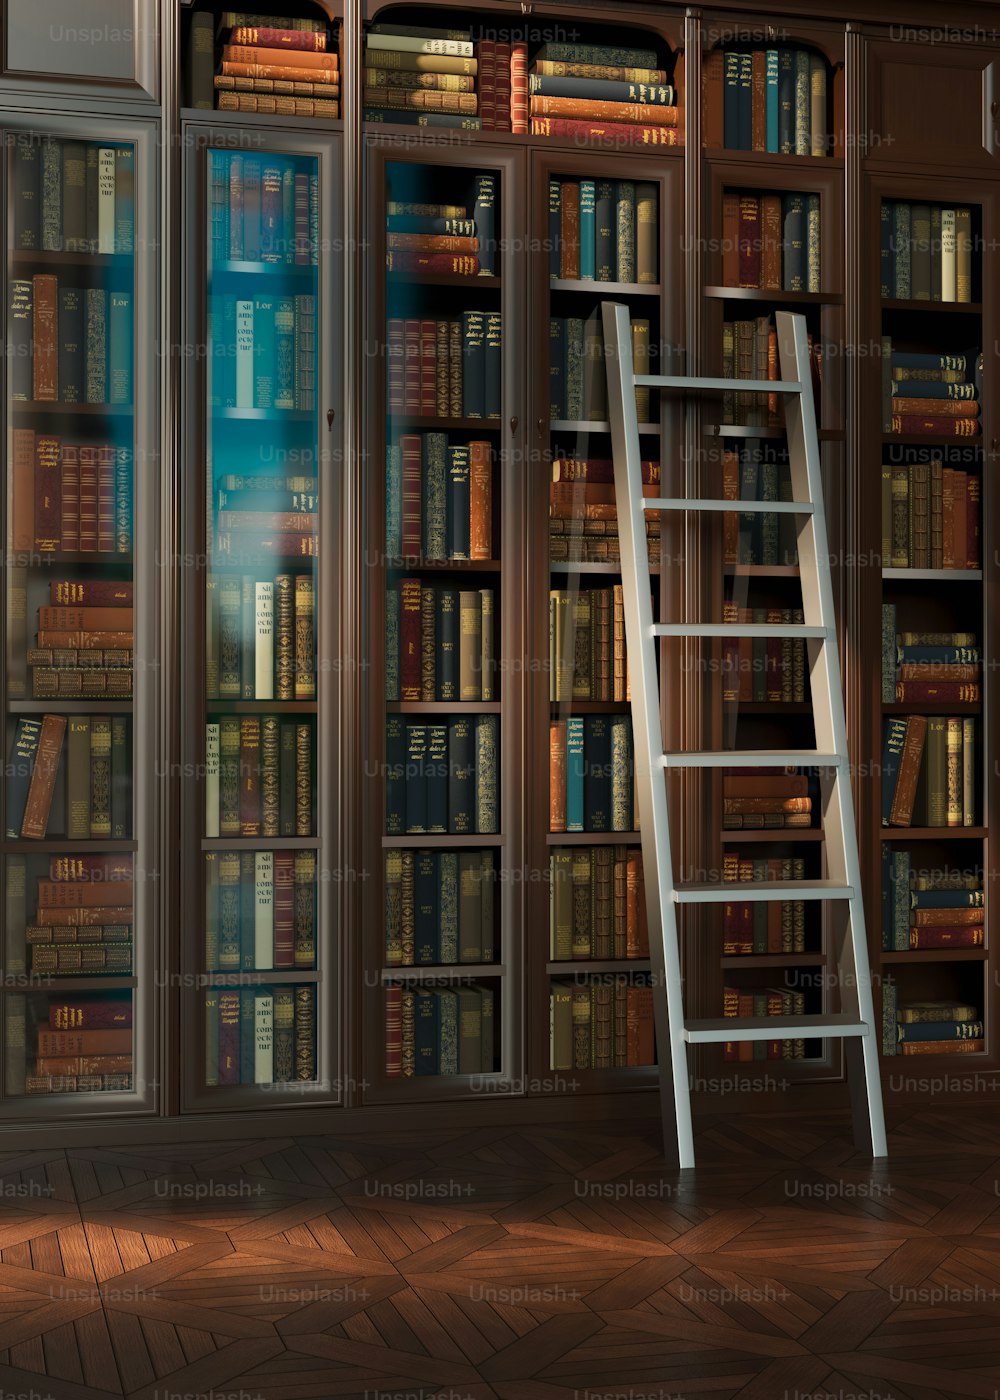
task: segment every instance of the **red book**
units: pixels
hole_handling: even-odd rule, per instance
[[[14,553],[30,553],[35,546],[35,528],[34,511],[36,452],[34,431],[29,429],[14,429],[13,437],[11,547]]]
[[[420,325],[420,411],[423,416],[434,417],[437,412],[437,369],[436,352],[437,322],[432,319],[422,319]]]
[[[739,198],[738,265],[738,286],[746,288],[760,288],[761,277],[760,202],[757,196],[743,194]]]
[[[98,486],[97,509],[97,547],[99,552],[114,552],[116,544],[115,528],[115,450],[111,445],[103,445],[98,448],[97,457],[97,478]]]
[[[479,111],[483,130],[496,130],[496,84],[495,57],[496,45],[494,41],[483,39],[478,46],[478,79]]]
[[[220,989],[218,995],[218,1081],[220,1085],[232,1085],[240,1083],[240,989]]]
[[[966,480],[967,519],[966,542],[966,561],[968,569],[978,569],[982,567],[982,560],[980,538],[980,514],[981,480],[979,476],[969,473]]]
[[[512,93],[511,72],[511,46],[509,42],[497,42],[495,50],[495,91],[496,95],[495,122],[495,129],[501,131],[511,131],[511,97]]]
[[[241,837],[258,837],[261,833],[260,750],[260,717],[255,715],[243,715],[240,724],[240,792],[239,805]]]
[[[74,444],[63,444],[61,448],[60,470],[61,474],[61,546],[64,551],[79,551],[79,515],[80,499],[79,448]]]
[[[474,441],[469,443],[470,455],[470,559],[492,559],[492,449],[489,441]]]
[[[298,64],[300,55],[289,52],[279,54],[283,62],[224,61],[221,65],[221,75],[229,77],[286,81],[290,82],[305,81],[339,87],[339,70],[335,68],[329,69],[305,69]],[[243,52],[260,54],[276,51],[244,49]]]
[[[904,434],[924,436],[977,436],[980,430],[978,418],[955,418],[939,415],[930,416],[914,415],[902,415],[893,413],[891,417],[891,432],[895,434]]]
[[[37,904],[39,908],[89,908],[119,903],[130,893],[128,884],[122,880],[100,880],[92,878],[60,879],[54,880],[41,878],[37,883]]]
[[[129,608],[120,608],[97,606],[83,606],[43,605],[38,608],[38,627],[43,629],[114,630],[130,629],[133,625],[133,610]]]
[[[327,36],[325,32],[306,32],[281,28],[246,26],[233,27],[229,37],[231,44],[261,48],[284,49],[318,52],[327,52]]]
[[[402,453],[402,547],[404,557],[418,559],[422,556],[422,439],[420,435],[411,434],[402,436],[400,442]]]
[[[47,907],[39,906],[36,912],[36,923],[41,926],[52,927],[78,926],[91,927],[107,924],[131,924],[133,920],[133,908],[131,904],[125,905],[120,903],[113,906]],[[119,899],[132,892],[123,885],[118,893]]]
[[[803,797],[808,796],[808,779],[805,775],[793,774],[773,774],[748,777],[727,774],[723,778],[723,795],[728,798]]]
[[[131,581],[117,581],[102,579],[71,580],[62,579],[50,581],[50,603],[54,605],[71,605],[131,608],[133,604],[133,585]]]
[[[741,197],[735,193],[729,192],[722,195],[722,286],[735,287],[740,286],[740,211]]]
[[[56,1030],[40,1028],[38,1032],[37,1051],[39,1056],[70,1055],[121,1054],[132,1051],[132,1029],[124,1028],[89,1030]]]
[[[274,853],[274,969],[294,967],[294,852],[281,850]]]
[[[404,334],[404,408],[407,414],[419,415],[421,410],[422,390],[420,369],[421,357],[421,344],[420,321],[415,319],[406,319],[403,326]]]
[[[218,553],[241,558],[250,559],[257,555],[288,557],[315,557],[318,553],[318,537],[315,533],[305,534],[277,531],[264,535],[252,530],[222,532],[217,535],[216,544]]]
[[[79,547],[81,552],[92,552],[98,549],[98,479],[97,448],[90,446],[80,445],[79,452]]]
[[[385,987],[385,1072],[387,1077],[399,1077],[402,1072],[402,1041],[401,1008],[402,989],[398,984]]]
[[[982,699],[980,684],[972,682],[943,681],[939,682],[912,680],[896,682],[896,702],[901,703],[909,701],[939,701],[943,703],[966,702],[978,702]]]
[[[553,482],[579,481],[590,483],[608,484],[614,482],[614,466],[611,459],[582,459],[563,457],[556,457],[553,462]],[[642,484],[659,484],[661,479],[660,462],[644,461],[640,463]]]
[[[388,322],[387,355],[387,394],[389,412],[402,412],[404,408],[404,322],[398,318],[390,318]]]
[[[921,949],[951,947],[961,948],[984,947],[984,931],[983,927],[910,927],[910,949]]]
[[[33,398],[37,401],[56,401],[58,397],[57,350],[57,322],[58,278],[52,274],[36,274],[33,279],[33,350],[32,361],[33,383]]]
[[[47,435],[37,435],[35,442],[34,494],[34,550],[44,553],[54,553],[60,551],[62,534],[61,519],[61,504],[60,441],[58,437]]]
[[[131,883],[133,876],[133,858],[131,854],[106,854],[84,855],[51,855],[49,865],[49,880],[55,882],[88,881],[99,881],[117,883]]]
[[[531,120],[532,135],[577,138],[583,138],[591,142],[599,149],[611,149],[638,145],[655,146],[659,145],[674,146],[681,144],[677,127],[659,126],[643,126],[614,122],[602,122],[577,119],[533,116]]]
[[[22,821],[21,836],[30,839],[41,839],[45,837],[67,725],[66,717],[59,715],[44,715]]]
[[[419,579],[403,579],[400,584],[400,613],[399,636],[400,658],[399,665],[400,701],[420,701],[422,697],[422,680],[421,583]]]
[[[549,830],[553,832],[566,831],[566,803],[567,799],[566,772],[566,722],[556,720],[550,723],[549,790],[550,794],[549,803],[550,807]]]
[[[467,276],[476,276],[479,271],[478,254],[420,253],[409,250],[392,250],[386,252],[386,266],[389,271],[414,273],[451,274]]]
[[[119,1000],[104,999],[100,1000],[78,999],[70,1000],[54,999],[49,1002],[49,1026],[51,1030],[78,1030],[126,1028],[132,1028],[132,1001],[130,997]]]
[[[510,74],[511,78],[511,129],[514,134],[527,134],[529,129],[529,104],[528,61],[527,44],[523,41],[514,41],[511,45]]]

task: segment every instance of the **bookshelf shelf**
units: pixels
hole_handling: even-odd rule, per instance
[[[253,715],[274,713],[292,715],[296,714],[309,715],[317,713],[318,702],[310,700],[281,700],[267,699],[223,700],[206,698],[206,709],[214,715]]]
[[[292,281],[298,279],[308,281],[313,275],[312,266],[307,264],[289,264],[285,262],[272,262],[237,260],[214,260],[208,270],[208,275],[214,284],[216,277],[234,276],[260,278],[272,278],[282,281]]]
[[[503,706],[500,702],[457,701],[411,702],[386,702],[386,713],[439,715],[478,714],[501,714]]]
[[[9,406],[13,417],[47,418],[51,416],[68,417],[115,419],[131,419],[134,413],[132,404],[69,403],[58,401],[37,401],[13,400]]]
[[[825,832],[819,828],[782,828],[778,829],[768,829],[722,830],[719,839],[725,844],[764,843],[766,844],[781,843],[820,842],[825,840]]]
[[[707,299],[758,302],[770,306],[787,306],[793,309],[815,306],[843,305],[844,297],[842,292],[802,292],[765,288],[748,288],[719,285],[711,285],[703,288],[703,294]]]
[[[393,411],[389,416],[395,431],[418,430],[469,432],[500,432],[503,425],[500,418],[474,418],[426,416],[399,411]]]
[[[547,975],[563,978],[582,977],[593,975],[638,973],[651,971],[650,959],[634,959],[602,960],[595,959],[563,961],[548,961],[545,969]]]
[[[659,283],[645,283],[602,281],[595,279],[574,279],[550,277],[549,290],[587,293],[598,292],[603,296],[641,296],[660,297],[662,289]]]
[[[722,571],[724,577],[736,577],[776,579],[798,579],[800,575],[799,567],[795,565],[730,564],[725,564]]]
[[[48,713],[69,715],[78,714],[88,715],[93,713],[110,714],[131,714],[133,710],[133,700],[110,700],[102,696],[96,696],[91,698],[79,699],[68,699],[56,698],[40,700],[7,700],[7,714],[23,714],[27,715]]]
[[[941,314],[949,315],[982,316],[983,308],[981,302],[950,302],[926,300],[908,300],[893,298],[881,298],[881,309],[886,312],[904,312],[923,317]]]
[[[879,838],[883,841],[903,841],[984,840],[988,835],[988,829],[984,827],[944,826],[940,827],[889,827],[881,829]]]
[[[434,572],[455,573],[470,572],[498,573],[502,568],[502,561],[498,559],[480,560],[457,559],[453,560],[432,560],[417,558],[398,557],[385,559],[385,568],[390,571],[417,570],[423,572]]]
[[[891,951],[883,951],[880,958],[884,964],[898,964],[915,965],[923,963],[988,962],[990,955],[989,950],[985,948],[946,948],[938,949]]]
[[[549,571],[554,575],[577,574],[609,575],[621,577],[621,562],[597,562],[549,561]],[[657,565],[651,565],[650,572],[653,577],[659,576],[661,568]]]
[[[448,287],[459,288],[463,290],[499,290],[502,286],[502,277],[481,274],[473,274],[415,272],[399,273],[390,270],[387,275],[387,287],[396,288],[401,286]]]
[[[381,843],[383,849],[403,849],[419,847],[442,849],[481,849],[506,845],[506,839],[503,835],[481,834],[408,833],[404,835],[382,836]]]
[[[317,837],[273,837],[263,836],[249,837],[235,836],[237,837],[201,838],[201,849],[205,851],[245,850],[249,851],[264,850],[278,851],[293,850],[320,850],[322,842]]]
[[[626,714],[630,711],[628,702],[618,701],[588,701],[573,699],[562,701],[550,701],[553,714],[569,711],[582,714]]]
[[[39,249],[23,249],[15,248],[10,251],[10,263],[13,268],[49,267],[57,269],[62,268],[115,269],[130,277],[132,260],[129,254],[115,254],[75,251],[55,251]]]
[[[770,715],[776,713],[791,716],[810,715],[814,712],[811,703],[790,701],[761,701],[725,700],[724,704],[727,711],[748,716]]]
[[[923,569],[890,567],[881,569],[883,580],[906,582],[927,582],[931,583],[954,582],[982,582],[984,576],[982,569]]]
[[[277,425],[310,424],[316,420],[313,411],[284,408],[246,407],[216,407],[212,408],[213,417],[223,420],[256,422],[261,424],[272,423]]]
[[[320,984],[324,978],[322,972],[314,969],[256,969],[251,971],[233,972],[210,970],[200,975],[204,980],[204,985],[212,987],[231,987],[271,985],[306,984]]]
[[[17,978],[15,984],[0,983],[0,989],[7,995],[18,993],[36,993],[61,995],[85,992],[114,991],[124,991],[139,989],[140,983],[135,975],[92,975],[82,976],[45,974],[35,977],[29,975]]]
[[[36,841],[24,838],[12,838],[8,837],[0,841],[0,853],[5,854],[15,853],[22,854],[62,854],[74,852],[82,848],[88,853],[124,853],[133,852],[138,849],[138,843],[130,839],[110,839],[96,838],[82,841],[51,838]]]
[[[135,562],[131,553],[105,552],[91,552],[61,551],[57,552],[34,552],[30,554],[9,553],[6,557],[7,567],[44,568],[105,571],[109,569],[119,569],[130,573]]]
[[[423,983],[421,982],[461,981],[473,978],[485,977],[492,978],[507,976],[507,968],[503,963],[453,964],[410,966],[387,966],[380,971],[383,983],[404,982]]]
[[[303,121],[301,117],[261,113],[215,110],[209,112],[195,108],[180,108],[180,119],[194,124],[204,124],[208,119],[214,128],[256,131],[265,141],[273,131],[288,142],[302,129]],[[344,132],[344,118],[318,115],[307,118],[309,127],[317,129],[317,134],[335,134]]]
[[[573,433],[599,435],[604,434],[610,434],[610,423],[605,420],[590,421],[586,420],[551,420],[549,426],[552,433]],[[660,436],[662,431],[660,423],[639,423],[638,428],[640,435],[651,436]]]
[[[950,435],[896,434],[882,432],[882,446],[910,446],[914,447],[957,450],[967,453],[971,450],[976,453],[982,450],[983,443],[981,435],[965,436]]]
[[[883,703],[882,708],[884,714],[923,714],[932,715],[945,713],[959,715],[974,715],[982,713],[983,707],[981,702],[904,701],[904,702]]]
[[[720,965],[725,969],[741,969],[756,968],[767,969],[791,966],[804,967],[823,967],[829,964],[829,957],[824,953],[780,953],[770,954],[722,955]]]
[[[760,167],[760,182],[766,184],[769,173],[791,172],[801,174],[818,174],[822,172],[843,172],[844,162],[841,157],[827,156],[804,156],[741,150],[721,147],[703,148],[703,158],[710,163],[741,165]],[[748,171],[745,178],[741,172],[740,178],[755,179],[757,171]]]
[[[628,832],[612,831],[591,832],[548,832],[547,837],[547,845],[552,846],[621,845],[641,845],[641,834],[636,831]]]

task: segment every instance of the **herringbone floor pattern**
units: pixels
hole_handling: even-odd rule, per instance
[[[853,1151],[842,1118],[825,1114],[702,1120],[696,1181],[662,1170],[654,1124],[508,1126],[397,1135],[287,1139],[164,1148],[40,1151],[0,1156],[0,1396],[48,1400],[194,1400],[304,1400],[309,1397],[362,1397],[366,1400],[731,1400],[1000,1400],[1000,1112],[960,1108],[893,1113],[890,1167],[876,1171]]]

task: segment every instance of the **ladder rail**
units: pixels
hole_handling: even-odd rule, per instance
[[[666,786],[660,761],[663,749],[652,613],[645,512],[643,505],[640,447],[628,307],[605,301],[602,311],[608,381],[608,398],[622,568],[636,585],[622,587],[630,677],[634,767],[639,806],[644,878],[654,990],[653,1000],[665,1131],[668,1121],[664,1051],[668,1046],[678,1162],[681,1169],[694,1168],[694,1151],[687,1050],[683,1035],[684,1016]],[[658,995],[657,979],[666,995]]]

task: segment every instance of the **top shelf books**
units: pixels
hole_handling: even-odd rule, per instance
[[[225,10],[218,18],[212,12],[198,12],[191,17],[188,39],[188,105],[193,107],[275,115],[339,118],[340,72],[336,33],[322,18],[290,18]]]
[[[748,50],[713,50],[704,61],[702,93],[703,143],[708,148],[811,157],[842,156],[841,139],[843,128],[843,66],[832,69],[823,55],[805,48],[777,47]]]

